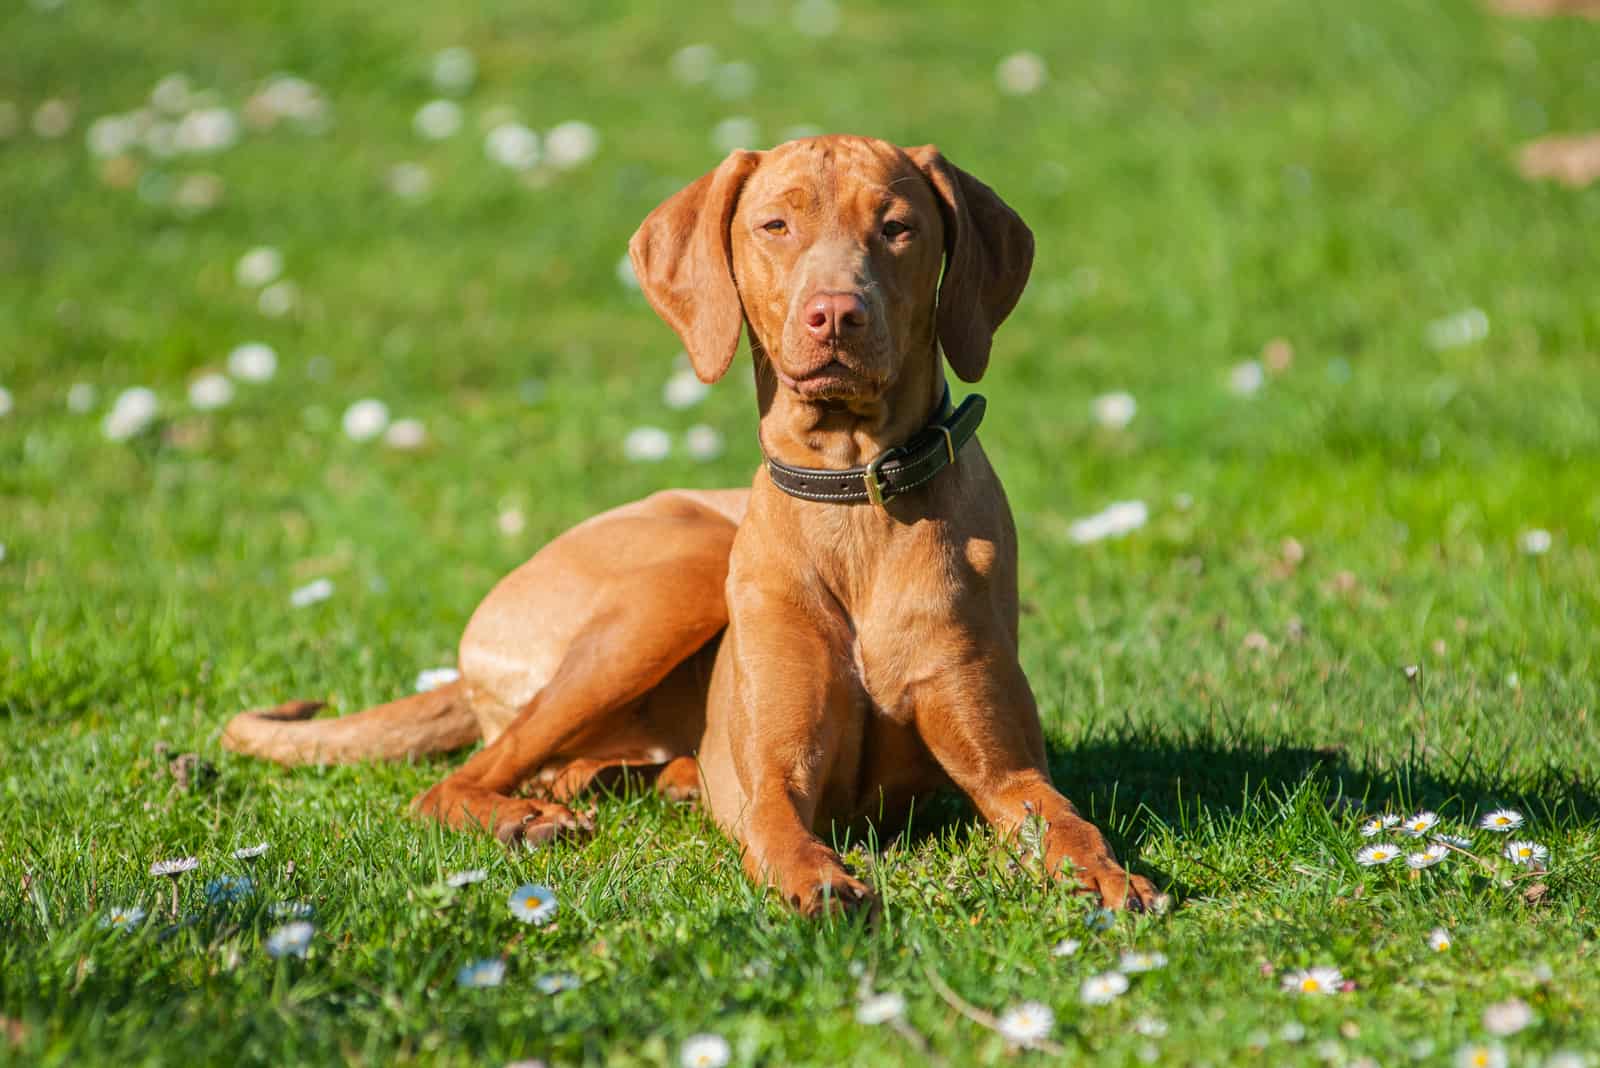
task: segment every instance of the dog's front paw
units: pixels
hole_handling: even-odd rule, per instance
[[[1163,913],[1170,907],[1170,898],[1159,891],[1149,879],[1129,872],[1114,864],[1074,872],[1082,893],[1099,896],[1102,906],[1108,909],[1125,909],[1138,912]]]
[[[809,917],[850,914],[863,911],[874,916],[878,910],[878,897],[870,886],[851,875],[837,856],[827,849],[807,850],[806,855],[786,867],[776,881],[784,899],[802,915]]]

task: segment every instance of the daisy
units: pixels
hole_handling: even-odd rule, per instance
[[[896,992],[886,992],[863,998],[858,1004],[855,1015],[858,1022],[869,1026],[882,1024],[903,1017],[907,1005],[904,996]]]
[[[1582,1054],[1568,1050],[1562,1050],[1551,1054],[1544,1060],[1544,1068],[1587,1068],[1589,1062],[1587,1057]]]
[[[664,430],[651,426],[641,426],[629,432],[623,443],[623,451],[627,459],[638,462],[652,462],[661,460],[667,457],[671,450],[671,436]]]
[[[1376,866],[1390,863],[1401,855],[1399,848],[1389,843],[1377,843],[1364,847],[1358,851],[1355,858],[1358,864],[1365,866]]]
[[[271,284],[262,289],[257,300],[258,311],[270,318],[281,318],[291,313],[299,302],[300,293],[299,288],[293,281],[283,280]]]
[[[432,82],[441,91],[454,94],[462,93],[471,88],[477,77],[477,65],[473,53],[465,47],[457,46],[445,49],[434,56],[432,63]]]
[[[255,885],[249,876],[238,876],[224,875],[211,880],[206,884],[205,892],[208,903],[215,906],[235,903],[249,897],[255,891]]]
[[[590,160],[598,151],[600,139],[598,131],[591,124],[578,120],[560,123],[546,133],[544,141],[546,158],[551,165],[558,169],[572,169]]]
[[[1083,982],[1080,992],[1080,1000],[1085,1004],[1096,1005],[1108,1003],[1126,992],[1129,986],[1129,981],[1126,976],[1119,972],[1107,972],[1090,977]]]
[[[1536,1018],[1530,1006],[1519,998],[1511,998],[1505,1001],[1490,1005],[1485,1011],[1483,1017],[1483,1025],[1486,1031],[1496,1036],[1503,1037],[1520,1032],[1535,1023]]]
[[[1498,1045],[1472,1044],[1463,1047],[1458,1051],[1455,1062],[1458,1068],[1506,1068],[1508,1061],[1504,1049]]]
[[[511,894],[508,903],[511,911],[516,918],[526,923],[542,925],[550,921],[556,913],[558,907],[556,895],[549,888],[534,884],[524,884]]]
[[[1336,968],[1323,966],[1291,972],[1284,975],[1281,982],[1284,990],[1305,995],[1318,994],[1332,995],[1338,993],[1343,981],[1342,973]]]
[[[259,288],[276,280],[282,273],[284,262],[282,254],[278,249],[268,246],[259,246],[249,250],[240,258],[235,267],[235,280],[240,286],[248,288]]]
[[[1449,931],[1442,927],[1435,927],[1428,936],[1428,942],[1431,948],[1437,952],[1444,952],[1450,949],[1452,945],[1452,941]]]
[[[264,841],[253,846],[241,848],[234,851],[232,855],[234,859],[243,860],[253,860],[262,856],[269,850],[269,844]]]
[[[1030,1046],[1048,1037],[1055,1023],[1053,1012],[1046,1006],[1037,1002],[1026,1002],[1007,1011],[999,1018],[998,1029],[1001,1035],[1013,1044],[1025,1047]]]
[[[1264,371],[1259,361],[1249,360],[1236,365],[1229,373],[1229,389],[1239,396],[1248,396],[1259,392],[1264,383]]]
[[[1023,51],[1006,56],[997,66],[995,76],[998,87],[1005,94],[1015,96],[1029,95],[1037,91],[1044,83],[1047,77],[1045,61],[1033,51]]]
[[[1406,819],[1399,825],[1402,832],[1412,837],[1421,837],[1433,828],[1439,821],[1437,814],[1431,811],[1422,811]]]
[[[309,902],[277,902],[272,905],[269,911],[274,918],[285,919],[308,919],[314,914],[314,908]]]
[[[1150,1016],[1141,1016],[1134,1021],[1132,1028],[1135,1032],[1145,1037],[1156,1038],[1164,1037],[1169,1031],[1168,1024],[1159,1018]]]
[[[1472,840],[1465,836],[1447,833],[1441,833],[1433,836],[1435,842],[1440,843],[1463,850],[1469,850],[1472,846]]]
[[[305,957],[314,933],[313,925],[308,922],[296,921],[279,927],[270,934],[265,944],[266,952],[275,959],[287,956]]]
[[[506,965],[503,960],[496,958],[476,960],[458,969],[456,979],[458,986],[465,988],[491,988],[500,986],[504,980]]]
[[[709,80],[717,62],[717,56],[714,47],[708,44],[699,43],[688,45],[680,49],[671,57],[670,68],[675,78],[685,84],[699,84]]]
[[[139,925],[146,918],[146,911],[136,906],[125,906],[112,909],[105,917],[100,920],[99,927],[123,930],[130,930]]]
[[[1541,867],[1550,854],[1548,848],[1535,842],[1518,840],[1508,842],[1503,851],[1503,855],[1517,864],[1530,867]]]
[[[96,400],[96,389],[93,384],[85,382],[77,382],[70,387],[66,396],[66,404],[70,411],[80,414],[86,413],[92,409]]]
[[[1135,398],[1127,392],[1114,392],[1095,397],[1092,407],[1095,420],[1101,426],[1108,429],[1121,429],[1130,424],[1137,411],[1137,403]]]
[[[693,370],[686,366],[675,371],[663,387],[662,397],[664,405],[675,410],[683,410],[699,403],[709,394],[710,386],[700,380]]]
[[[542,975],[535,980],[535,986],[542,994],[551,995],[576,989],[582,984],[579,977],[571,973],[562,972]]]
[[[499,124],[489,131],[485,139],[485,152],[492,161],[510,169],[524,171],[533,168],[540,160],[540,140],[537,133],[520,123],[512,121]]]
[[[159,408],[159,403],[154,391],[144,387],[133,387],[120,393],[102,422],[102,429],[105,436],[111,441],[126,441],[143,432],[155,419]]]
[[[271,346],[258,342],[250,342],[240,345],[231,350],[227,358],[228,373],[241,380],[251,382],[264,382],[270,380],[275,374],[277,367],[277,358],[275,350]]]
[[[1082,944],[1080,940],[1070,938],[1059,941],[1051,950],[1052,955],[1058,957],[1069,957],[1077,954]]]
[[[1479,825],[1482,829],[1500,833],[1508,832],[1521,826],[1525,819],[1519,811],[1508,809],[1500,809],[1487,814],[1480,820]]]
[[[414,418],[405,418],[396,421],[390,426],[384,436],[384,441],[389,447],[402,450],[413,450],[421,447],[426,443],[427,437],[425,425],[419,420]]]
[[[679,1061],[683,1068],[723,1068],[728,1064],[731,1057],[731,1050],[727,1041],[719,1035],[701,1032],[686,1039],[680,1050]]]
[[[413,128],[418,135],[426,140],[437,141],[451,137],[461,129],[463,119],[461,107],[453,101],[442,99],[435,99],[423,105],[415,114],[413,120]]]
[[[1399,823],[1401,817],[1391,814],[1386,814],[1381,816],[1370,818],[1361,825],[1360,832],[1363,837],[1374,837],[1386,829]]]
[[[1420,870],[1431,867],[1447,858],[1449,850],[1445,845],[1438,843],[1432,843],[1421,852],[1406,854],[1406,865],[1413,870]]]
[[[1167,957],[1159,951],[1127,951],[1121,954],[1119,969],[1125,974],[1140,973],[1159,969],[1167,965]]]
[[[199,862],[197,857],[190,856],[157,861],[151,865],[150,875],[160,877],[175,877],[198,868]]]
[[[489,873],[484,869],[469,869],[449,874],[445,879],[445,884],[449,887],[458,889],[470,885],[482,882],[487,879]]]
[[[1092,909],[1085,915],[1084,924],[1091,931],[1101,932],[1111,929],[1115,922],[1115,914],[1107,909]]]
[[[290,602],[293,607],[307,607],[325,601],[334,594],[334,584],[328,578],[319,578],[291,592]]]
[[[707,461],[717,458],[723,451],[722,435],[714,428],[705,424],[695,424],[686,431],[684,437],[685,451],[694,460]]]
[[[367,398],[355,402],[348,407],[342,417],[341,423],[346,436],[355,441],[364,441],[372,439],[383,432],[389,421],[389,410],[382,400]]]

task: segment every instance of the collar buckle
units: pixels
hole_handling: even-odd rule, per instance
[[[882,509],[886,506],[883,491],[887,488],[881,481],[880,472],[882,465],[901,450],[892,448],[884,451],[866,465],[863,478],[868,499],[874,506]]]

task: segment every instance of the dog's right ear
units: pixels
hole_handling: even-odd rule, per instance
[[[732,271],[730,226],[741,188],[760,162],[761,152],[734,151],[720,166],[665,201],[648,216],[628,244],[631,263],[642,290],[654,310],[680,336],[698,378],[707,383],[715,382],[729,369],[737,350],[745,318]]]

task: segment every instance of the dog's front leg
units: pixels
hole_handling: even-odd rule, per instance
[[[986,820],[1004,836],[1016,836],[1031,817],[1042,821],[1045,870],[1060,877],[1074,876],[1086,893],[1097,894],[1108,908],[1157,908],[1161,897],[1148,879],[1127,872],[1117,861],[1106,838],[1050,782],[1042,730],[1032,692],[1014,655],[1008,649],[978,645],[948,652],[953,666],[940,671],[916,686],[913,695],[918,728],[929,750],[952,780],[971,798]]]
[[[876,905],[869,886],[851,876],[839,855],[813,832],[819,820],[830,815],[820,808],[830,782],[852,773],[858,759],[861,708],[848,673],[848,661],[834,640],[835,621],[819,619],[781,594],[769,594],[744,588],[730,606],[733,618],[725,640],[733,668],[728,725],[733,763],[745,804],[737,833],[744,850],[744,866],[753,879],[773,885],[787,902],[807,916]]]

